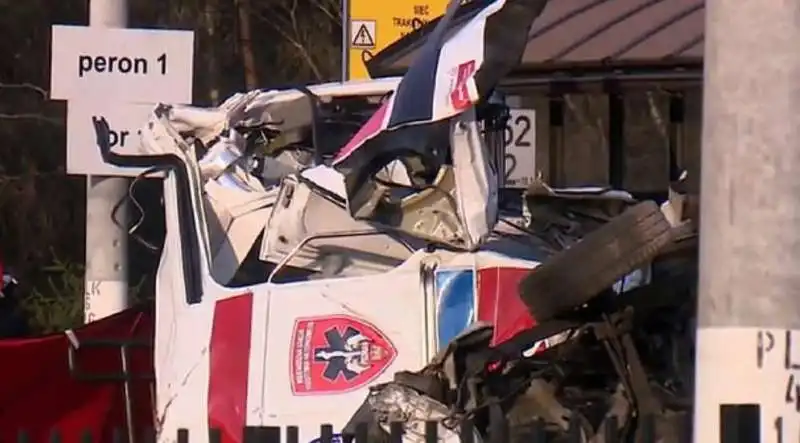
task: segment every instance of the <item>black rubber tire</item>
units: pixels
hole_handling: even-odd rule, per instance
[[[689,220],[677,226],[672,228],[672,241],[659,251],[659,258],[680,255],[684,255],[689,256],[696,255],[699,245],[699,239],[696,225],[693,221]]]
[[[545,261],[523,278],[518,287],[520,297],[530,313],[537,322],[542,322],[573,310],[589,301],[627,274],[651,261],[663,247],[672,241],[671,226],[655,203],[647,200],[629,208],[567,249],[557,253]]]

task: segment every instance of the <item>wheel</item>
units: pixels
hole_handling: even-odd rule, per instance
[[[677,255],[688,256],[696,256],[698,248],[698,235],[696,223],[691,220],[686,220],[677,226],[673,227],[671,241],[658,252],[659,257],[668,257]]]
[[[532,270],[519,284],[519,296],[536,322],[541,322],[572,310],[584,304],[627,274],[649,262],[666,245],[673,239],[671,226],[655,203],[648,201],[632,206],[567,249],[557,253]]]

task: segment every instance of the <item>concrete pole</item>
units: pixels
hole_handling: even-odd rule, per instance
[[[127,177],[104,177],[88,176],[87,181],[86,235],[86,261],[84,307],[84,318],[87,323],[120,312],[128,307],[128,233],[112,221],[111,216],[113,209],[127,194],[130,181]],[[90,27],[127,27],[128,13],[126,0],[90,0]],[[128,219],[128,211],[127,204],[123,204],[116,212],[116,220],[125,225]]]
[[[706,0],[705,63],[702,159],[699,305],[697,340],[696,401],[694,441],[700,443],[733,441],[770,443],[797,442],[800,431],[800,237],[800,18],[800,2],[793,0]]]

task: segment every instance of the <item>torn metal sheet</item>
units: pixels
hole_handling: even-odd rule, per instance
[[[336,156],[333,165],[345,175],[349,209],[353,216],[367,218],[379,217],[374,211],[376,184],[371,175],[388,161],[402,156],[415,164],[413,173],[419,177],[418,186],[430,185],[447,162],[439,138],[442,128],[442,123],[470,109],[489,98],[501,79],[516,65],[524,50],[528,31],[546,4],[546,0],[497,0],[481,3],[479,12],[457,28],[455,18],[459,2],[453,1],[398,85],[395,93],[388,98]]]
[[[330,185],[327,189],[314,182],[311,173],[315,170],[307,170],[300,174],[286,177],[279,190],[265,229],[260,259],[277,263],[289,256],[288,265],[323,272],[330,263],[336,262],[336,269],[327,270],[328,275],[364,275],[387,271],[399,265],[424,245],[423,241],[399,232],[394,233],[383,231],[366,222],[353,219],[344,207],[344,202],[341,197],[327,190],[335,187]]]

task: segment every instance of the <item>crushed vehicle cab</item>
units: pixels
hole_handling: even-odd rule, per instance
[[[443,365],[465,331],[478,330],[488,349],[513,347],[517,361],[570,341],[579,325],[569,324],[543,333],[535,327],[589,302],[609,287],[616,295],[650,282],[649,263],[673,238],[673,227],[656,204],[636,202],[629,194],[601,189],[555,190],[541,184],[527,192],[522,212],[508,215],[499,211],[502,132],[508,111],[495,87],[519,59],[529,27],[545,6],[546,0],[502,0],[475,3],[470,20],[457,20],[458,0],[454,0],[405,77],[240,93],[214,109],[159,104],[142,130],[141,152],[121,154],[110,150],[108,122],[95,119],[98,142],[106,162],[125,167],[144,167],[164,172],[164,203],[167,231],[157,274],[155,359],[158,441],[174,441],[177,429],[188,428],[193,441],[205,441],[208,427],[221,429],[224,441],[241,442],[244,426],[298,426],[301,442],[316,439],[321,422],[342,430],[362,403],[373,413],[387,407],[363,402],[375,389],[395,379],[395,373]],[[497,26],[509,37],[499,52]],[[482,358],[493,365],[496,352]],[[430,397],[444,406],[444,398]]]
[[[493,322],[496,316],[523,312],[516,296],[516,283],[539,262],[490,251],[466,251],[429,247],[431,236],[452,243],[457,231],[469,238],[469,229],[463,228],[464,204],[439,209],[441,218],[448,217],[458,229],[437,231],[435,223],[425,228],[385,225],[347,217],[341,174],[324,164],[286,175],[274,188],[267,188],[239,163],[215,176],[205,171],[196,139],[190,145],[176,123],[183,110],[164,106],[156,110],[143,135],[148,154],[127,157],[105,150],[106,159],[120,165],[168,168],[164,188],[167,233],[157,277],[155,361],[159,425],[166,442],[179,427],[195,430],[217,427],[237,442],[245,425],[298,425],[303,439],[313,439],[322,421],[342,426],[366,393],[367,387],[397,370],[422,366],[448,341],[476,319]],[[468,112],[452,122],[453,165],[448,167],[451,180],[466,168],[474,178],[474,165],[482,166],[484,190],[497,186],[482,138],[476,134],[475,112]],[[273,260],[261,273],[262,282],[237,283],[235,276],[249,258]],[[486,214],[490,199],[471,200],[460,194],[462,188],[452,184],[448,200],[470,201],[472,214]],[[325,253],[352,260],[333,269],[324,262]],[[489,240],[491,219],[471,238]],[[319,211],[307,223],[300,218],[308,211]],[[506,236],[498,236],[497,243],[514,241]],[[98,132],[102,135],[106,129],[98,120]],[[422,228],[429,234],[413,236]]]
[[[523,232],[492,232],[497,219],[497,179],[474,106],[464,110],[443,125],[449,134],[439,147],[447,156],[428,187],[407,187],[386,198],[399,202],[368,217],[351,217],[345,177],[314,148],[312,158],[323,157],[321,163],[288,163],[298,154],[292,145],[259,159],[267,165],[280,163],[288,173],[276,173],[272,182],[252,166],[249,142],[268,133],[282,135],[274,120],[284,122],[281,104],[306,102],[310,94],[319,100],[386,94],[397,81],[321,85],[307,90],[266,91],[235,96],[217,109],[160,106],[142,132],[142,152],[123,156],[108,149],[106,122],[96,121],[98,138],[106,160],[117,165],[147,167],[165,171],[164,192],[167,232],[158,272],[156,299],[156,342],[157,418],[163,441],[170,441],[180,427],[199,434],[210,426],[220,428],[230,441],[240,441],[244,425],[298,425],[303,440],[316,438],[321,421],[343,426],[372,383],[383,381],[394,371],[424,365],[439,349],[474,321],[532,324],[516,295],[517,282],[539,263],[535,258],[542,253]],[[393,176],[414,182],[403,162],[388,164],[390,170],[379,167],[375,174],[388,184]],[[254,260],[264,265],[248,275],[240,275]]]

